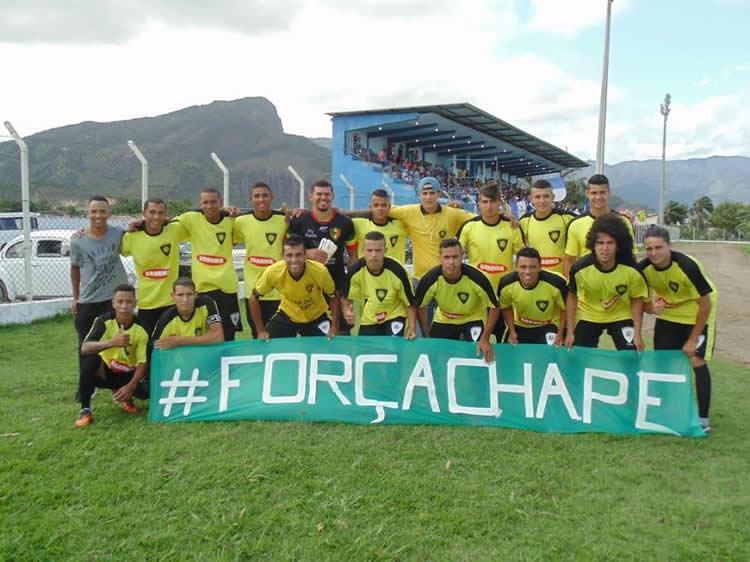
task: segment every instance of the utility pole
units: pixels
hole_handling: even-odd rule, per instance
[[[663,226],[665,223],[665,187],[666,165],[666,139],[667,121],[670,110],[671,96],[668,92],[665,96],[664,102],[660,106],[660,112],[663,117],[663,129],[662,152],[661,174],[659,196],[659,212],[658,223]]]
[[[611,19],[611,9],[613,0],[607,0],[605,39],[600,101],[598,130],[596,160],[596,173],[603,174],[605,141],[606,116],[607,110],[608,74],[609,58],[610,35]]]

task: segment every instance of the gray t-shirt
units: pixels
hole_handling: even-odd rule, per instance
[[[127,275],[120,257],[120,241],[125,231],[120,227],[109,225],[105,236],[101,239],[92,239],[87,234],[71,240],[71,265],[80,267],[80,280],[79,303],[85,303],[100,302],[112,299],[115,287],[128,282]]]

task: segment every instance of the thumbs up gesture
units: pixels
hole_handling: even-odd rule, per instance
[[[125,347],[130,345],[130,336],[126,333],[125,333],[124,329],[121,325],[116,335],[112,338],[111,342],[113,347]]]

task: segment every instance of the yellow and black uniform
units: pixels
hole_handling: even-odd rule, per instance
[[[438,306],[430,330],[430,337],[478,341],[483,330],[488,308],[497,306],[498,304],[492,285],[485,275],[472,266],[464,263],[461,267],[461,274],[458,280],[451,282],[443,277],[441,265],[433,268],[422,277],[417,285],[415,298],[417,307],[425,307],[434,299]]]
[[[525,245],[522,232],[519,228],[513,228],[510,220],[500,216],[498,222],[494,224],[490,224],[484,221],[481,216],[477,216],[462,225],[456,236],[467,253],[468,262],[487,276],[496,292],[502,277],[513,270],[513,255]]]
[[[191,266],[191,274],[199,294],[210,296],[216,303],[221,315],[225,341],[234,341],[236,331],[242,331],[238,300],[238,282],[232,258],[234,219],[223,211],[217,223],[211,223],[200,210],[184,212],[175,219],[184,227],[190,238],[192,255]]]
[[[382,225],[375,223],[370,216],[369,218],[354,218],[353,220],[358,247],[358,258],[364,257],[364,247],[365,235],[369,232],[375,231],[380,232],[384,235],[386,246],[386,256],[394,259],[404,264],[406,260],[406,244],[408,233],[404,224],[399,220],[388,218],[386,223]]]
[[[163,337],[178,336],[193,337],[203,335],[208,332],[208,327],[212,324],[221,322],[221,316],[217,305],[213,299],[204,295],[199,295],[196,299],[193,313],[187,320],[183,320],[178,311],[176,305],[169,308],[159,319],[152,335],[152,343]]]
[[[260,276],[253,291],[257,298],[275,289],[280,293],[280,304],[277,312],[266,325],[266,329],[271,337],[293,337],[298,334],[304,336],[326,336],[331,325],[328,316],[328,299],[333,298],[336,292],[334,281],[325,265],[312,260],[305,260],[305,270],[297,280],[289,272],[286,262],[280,261],[268,267]]]
[[[557,209],[553,209],[549,215],[542,219],[537,218],[533,211],[525,214],[519,219],[519,226],[524,236],[527,245],[537,250],[540,254],[542,267],[547,270],[562,274],[567,238],[568,225],[575,219],[576,215],[568,211]]]
[[[499,288],[499,302],[501,308],[513,308],[515,328],[519,343],[531,343],[552,344],[559,329],[560,314],[565,308],[567,293],[566,281],[562,276],[542,269],[537,282],[533,287],[527,288],[523,286],[517,272],[507,275],[501,280]]]
[[[681,349],[689,337],[696,320],[699,308],[699,300],[702,296],[709,295],[711,306],[709,317],[703,332],[699,338],[696,354],[707,360],[711,359],[714,347],[717,303],[718,292],[713,282],[706,276],[702,264],[694,258],[681,252],[672,251],[669,265],[663,269],[657,269],[647,257],[638,264],[656,296],[665,302],[666,307],[656,320],[654,332],[654,349]]]
[[[414,305],[414,297],[409,277],[403,266],[396,260],[386,257],[384,261],[383,269],[377,274],[372,273],[367,267],[364,258],[358,260],[349,272],[349,290],[346,298],[353,300],[363,300],[364,304],[361,315],[359,335],[389,335],[402,336],[406,326],[406,311],[407,307]]]
[[[595,219],[590,213],[585,213],[571,220],[568,226],[565,253],[578,259],[590,253],[590,251],[586,246],[586,239],[588,234]],[[635,236],[632,223],[626,216],[611,210],[614,214],[619,214],[625,223],[634,242],[634,253],[635,251]]]
[[[154,327],[160,316],[172,303],[171,292],[173,283],[179,275],[179,243],[188,239],[187,233],[179,222],[170,222],[157,234],[150,234],[143,228],[133,232],[126,232],[122,238],[120,252],[124,256],[132,256],[138,277],[138,317],[149,335]]]
[[[237,217],[234,224],[234,243],[244,243],[246,250],[244,265],[244,283],[248,291],[254,287],[257,280],[265,269],[283,258],[283,243],[287,230],[287,223],[285,213],[278,211],[274,211],[267,219],[259,219],[253,212]],[[264,326],[275,313],[278,308],[280,296],[276,290],[260,297],[261,310]],[[248,318],[250,318],[249,299],[245,299]],[[253,338],[257,337],[255,326],[250,322]]]
[[[646,299],[649,294],[648,286],[643,275],[636,267],[619,263],[610,271],[601,270],[592,253],[578,260],[571,269],[568,288],[577,298],[577,323],[575,329],[575,345],[586,347],[597,347],[600,335],[606,329],[618,349],[634,349],[634,333],[631,309],[631,300],[637,298]]]
[[[476,215],[467,211],[448,206],[438,205],[436,213],[426,213],[420,204],[391,207],[389,217],[402,221],[412,241],[413,253],[414,277],[419,279],[432,268],[439,264],[439,245],[442,240],[454,237],[462,224]]]
[[[114,312],[109,312],[96,318],[83,342],[99,342],[112,339],[121,330],[131,338],[128,346],[107,348],[95,355],[83,356],[80,373],[79,392],[82,408],[90,408],[91,395],[96,387],[103,388],[118,389],[130,382],[135,373],[136,367],[147,362],[148,334],[136,316],[129,326],[119,325]],[[148,398],[148,384],[142,379],[134,394],[140,398]]]

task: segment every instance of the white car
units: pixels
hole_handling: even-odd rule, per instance
[[[76,230],[40,230],[31,232],[32,250],[32,293],[35,298],[72,297],[72,288],[70,278],[70,239]],[[23,236],[17,236],[8,242],[0,251],[0,302],[12,301],[26,294]],[[137,275],[132,257],[121,258],[128,277],[128,282],[135,286],[137,282]]]

